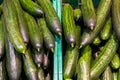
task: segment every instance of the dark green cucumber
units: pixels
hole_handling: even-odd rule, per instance
[[[112,1],[113,0],[100,0],[99,6],[98,6],[96,14],[97,15],[96,19],[97,17],[97,22],[94,30],[92,31],[84,31],[82,35],[80,43],[80,47],[84,46],[93,42],[94,38],[98,36],[99,33],[103,27],[103,25],[104,25],[108,15],[109,14]]]
[[[5,52],[4,53],[5,48],[4,50],[5,46],[5,34],[3,28],[5,27],[4,24],[3,20],[0,20],[0,60],[2,58]]]
[[[45,80],[45,75],[43,70],[41,66],[39,69],[38,67],[38,80]]]
[[[119,54],[118,56],[117,52],[111,61],[110,66],[113,67],[111,68],[115,70],[120,68],[120,63]]]
[[[43,36],[41,35],[43,35],[42,32],[42,30],[41,32],[38,26],[38,25],[33,17],[29,14],[25,12],[24,13],[28,27],[29,32],[30,42],[34,48],[38,50],[39,52],[40,50],[43,46]]]
[[[23,67],[25,74],[26,75],[28,80],[38,80],[38,71],[36,65],[35,66],[34,62],[32,58],[32,55],[30,49],[31,48],[28,48],[25,54],[27,55],[22,55],[23,63]]]
[[[3,8],[3,12],[5,24],[6,24],[6,28],[8,35],[10,38],[10,40],[16,50],[20,53],[25,53],[26,49],[26,46],[19,31],[18,21],[16,12],[15,7],[11,1],[9,0],[4,0],[2,8]]]
[[[100,45],[101,41],[100,37],[98,36],[94,39],[93,44],[94,45],[98,45],[96,46]]]
[[[75,45],[76,41],[75,27],[75,23],[73,15],[73,10],[70,4],[65,4],[63,8],[62,17],[63,29],[66,42],[73,47]]]
[[[43,15],[43,12],[41,7],[36,3],[31,0],[19,0],[22,6],[26,11],[32,15],[36,16],[40,16]]]
[[[100,53],[96,59],[92,62],[91,67],[90,74],[91,80],[95,80],[96,78],[100,76],[100,74],[104,71],[106,67],[110,62],[114,56],[118,47],[118,41],[115,35],[113,33],[111,37],[105,45],[103,49],[100,51]]]
[[[42,64],[44,59],[44,51],[42,49],[39,53],[36,49],[33,49],[33,53],[32,56],[33,54],[33,59],[35,63],[37,66],[37,67],[41,67]]]
[[[42,8],[45,14],[45,18],[48,26],[49,28],[52,32],[57,34],[60,35],[62,34],[62,29],[59,18],[51,2],[49,1],[51,0],[37,0],[38,3]]]
[[[112,71],[109,65],[108,65],[103,73],[102,72],[101,80],[113,80],[112,73]]]
[[[28,27],[26,23],[26,22],[23,12],[22,8],[20,4],[19,0],[10,0],[14,3],[16,11],[18,19],[18,22],[20,30],[21,35],[23,39],[24,43],[28,44],[29,42],[29,36],[28,31]]]
[[[4,66],[6,66],[5,62],[5,58],[4,57],[1,61],[0,59],[0,80],[9,80],[7,78],[6,67]]]
[[[77,8],[73,10],[73,12],[74,20],[77,21],[82,17],[82,14],[81,9]]]
[[[5,44],[6,48],[6,58],[5,56],[6,60],[6,66],[9,79],[10,80],[19,80],[21,75],[22,67],[22,63],[21,56],[14,48],[11,42],[10,41],[9,36],[6,34],[8,33],[4,33],[7,35],[5,38],[5,40],[6,46]]]
[[[118,73],[119,72],[113,71],[112,75],[113,79],[111,80],[118,80]]]
[[[45,46],[47,49],[52,51],[53,52],[54,52],[55,44],[54,36],[53,35],[48,28],[46,22],[44,18],[41,18],[37,20],[39,28],[42,29],[43,35],[43,39]]]
[[[48,69],[50,65],[49,52],[45,53],[44,54],[43,63],[43,67],[44,69]]]
[[[77,70],[78,71],[76,67],[77,65],[79,54],[79,50],[78,50],[80,38],[81,32],[81,27],[78,25],[77,24],[75,31],[76,29],[76,36],[79,36],[76,38],[77,42],[76,40],[76,45],[74,49],[73,49],[70,47],[67,48],[64,60],[63,71],[64,79],[71,79],[73,77],[74,73],[77,74]],[[75,70],[76,68],[76,72]]]
[[[86,46],[84,47],[83,47],[79,61],[77,67],[78,65],[78,69],[77,80],[90,80],[90,72],[89,74],[90,70],[90,66],[91,60],[92,50],[90,46]]]
[[[112,0],[112,10],[111,8],[112,15],[112,19],[113,27],[118,38],[120,41],[120,8],[119,10],[120,6],[119,3],[120,5],[120,0]]]
[[[83,15],[83,19],[84,23],[86,26],[87,27],[92,30],[93,30],[96,25],[96,15],[95,11],[92,0],[81,0],[81,5],[82,3],[81,10]]]
[[[109,17],[109,18],[106,22],[103,28],[100,32],[100,37],[102,40],[106,40],[109,39],[110,35],[111,37],[112,28],[112,24],[111,17]]]

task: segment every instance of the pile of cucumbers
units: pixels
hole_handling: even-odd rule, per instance
[[[35,1],[29,0],[4,0],[2,4],[0,6],[0,80],[52,80],[53,68],[53,55],[55,47],[55,42],[54,35],[61,37],[62,33],[62,28],[60,22],[60,21],[54,8],[51,1],[49,0],[33,0]]]
[[[70,4],[69,3],[65,3],[62,8],[62,15],[63,39],[63,76],[64,80],[120,80],[120,54],[119,56],[120,50],[120,45],[119,47],[120,39],[120,0],[100,0],[98,5],[96,8],[93,3],[94,0],[80,0],[81,5],[79,7],[75,8]]]

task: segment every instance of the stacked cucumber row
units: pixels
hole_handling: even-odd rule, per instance
[[[0,80],[52,80],[53,68],[53,55],[55,47],[55,42],[54,35],[61,37],[62,33],[62,28],[60,22],[60,21],[55,10],[52,5],[51,1],[49,0],[39,0],[35,1],[29,0],[4,0],[2,4],[0,6],[0,50]]]
[[[80,0],[81,5],[79,7],[75,8],[71,7],[73,6],[68,3],[63,4],[62,13],[63,33],[63,64],[63,72],[64,80],[120,80],[120,54],[119,56],[120,50],[120,45],[119,47],[120,37],[120,0],[100,0],[98,7],[94,7],[93,2],[93,0]]]

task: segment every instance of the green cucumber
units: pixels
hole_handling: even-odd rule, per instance
[[[6,62],[4,57],[1,61],[0,59],[0,80],[8,80],[7,76],[6,67],[5,68],[6,64],[5,65]]]
[[[111,61],[110,66],[113,67],[111,68],[115,70],[120,68],[120,63],[119,54],[118,56],[117,52]]]
[[[11,1],[9,0],[4,0],[2,8],[3,8],[3,11],[4,21],[6,25],[6,27],[5,25],[9,38],[10,36],[10,40],[16,50],[20,53],[25,53],[26,49],[26,46],[19,31],[18,21],[16,12],[15,7]]]
[[[113,27],[118,38],[120,41],[120,8],[119,10],[120,6],[119,3],[120,5],[120,0],[112,0],[112,7],[111,11],[112,15],[112,19]]]
[[[98,45],[96,46],[100,45],[101,41],[100,37],[98,36],[94,39],[93,44],[94,45]]]
[[[120,69],[119,67],[118,74],[118,78],[116,79],[120,80]]]
[[[100,32],[100,37],[102,40],[106,40],[110,38],[111,34],[112,26],[111,17],[109,17],[109,18],[106,22],[103,28]]]
[[[39,28],[42,29],[43,35],[43,39],[45,46],[47,49],[52,51],[53,52],[54,52],[55,44],[54,36],[53,35],[48,28],[46,22],[44,18],[41,18],[37,20]]]
[[[20,30],[21,35],[23,39],[24,43],[28,44],[29,42],[29,36],[28,31],[28,27],[26,23],[26,21],[24,17],[23,11],[21,6],[19,0],[12,0],[13,4],[14,3],[17,15],[18,19],[18,22]]]
[[[41,30],[40,32],[40,30],[37,23],[34,18],[34,17],[29,14],[25,12],[24,13],[26,20],[26,22],[28,26],[29,35],[30,39],[30,42],[35,49],[39,51],[40,51],[43,46],[43,35]]]
[[[4,25],[4,21],[2,20],[0,20],[0,59],[4,56],[5,52],[4,53],[5,47],[5,35],[4,30],[3,30],[5,26]],[[2,18],[3,18],[3,17],[2,16]]]
[[[23,67],[25,74],[26,75],[28,80],[38,80],[38,71],[36,65],[35,65],[33,60],[32,57],[31,51],[29,47],[28,48],[25,54],[26,55],[22,55],[23,63]]]
[[[62,34],[62,29],[59,18],[51,2],[49,1],[51,0],[37,0],[38,3],[42,8],[45,14],[45,19],[50,30],[54,33],[60,35]]]
[[[73,15],[73,10],[70,4],[65,4],[63,8],[62,15],[62,17],[63,29],[66,42],[73,47],[74,47],[75,43],[76,43],[76,39],[75,28],[75,23]]]
[[[100,0],[99,6],[98,6],[96,14],[97,15],[96,19],[97,17],[97,22],[94,30],[92,31],[84,31],[81,38],[80,44],[80,48],[84,46],[93,42],[94,38],[98,36],[99,33],[103,27],[103,25],[104,25],[108,15],[109,14],[112,1],[113,0]]]
[[[110,62],[114,56],[118,47],[118,41],[115,35],[116,34],[112,34],[112,36],[111,37],[105,45],[103,49],[100,51],[100,53],[96,59],[92,62],[91,67],[90,73],[91,79],[91,80],[95,80],[96,78],[100,76],[100,74],[104,71],[106,67]]]
[[[45,75],[43,70],[41,66],[39,69],[38,67],[38,80],[45,80]]]
[[[25,10],[29,13],[34,16],[40,16],[44,14],[41,7],[36,3],[31,0],[19,0],[20,2],[20,3]]]
[[[81,10],[83,15],[83,19],[85,26],[92,30],[95,28],[96,24],[96,15],[95,11],[92,0],[81,0],[81,2],[82,6],[81,4]]]
[[[108,65],[103,73],[102,72],[101,80],[113,80],[112,73],[112,71],[109,65]]]
[[[118,73],[115,71],[113,71],[112,75],[113,79],[111,80],[118,80]]]
[[[92,50],[90,46],[86,46],[82,48],[81,54],[77,67],[78,65],[78,69],[77,80],[90,80],[90,66],[91,60]]]
[[[81,9],[77,8],[73,10],[73,12],[74,20],[77,21],[82,17],[82,14]]]
[[[5,44],[6,48],[6,58],[5,56],[6,60],[6,67],[9,79],[10,80],[19,80],[21,75],[22,69],[22,63],[21,56],[14,48],[11,42],[10,41],[9,36],[6,34],[8,33],[4,33],[7,35],[5,38],[5,40],[6,46]]]

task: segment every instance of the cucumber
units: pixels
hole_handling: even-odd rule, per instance
[[[96,15],[95,11],[92,0],[81,0],[81,5],[82,3],[81,10],[83,15],[83,19],[85,26],[92,30],[93,30],[96,25]]]
[[[6,69],[5,65],[6,67],[5,63],[5,59],[4,57],[1,61],[0,59],[0,80],[8,80],[7,77]]]
[[[112,1],[113,0],[100,0],[99,6],[98,6],[96,14],[97,16],[96,15],[97,21],[97,22],[94,30],[92,31],[84,31],[81,38],[80,44],[80,48],[84,46],[93,42],[94,38],[98,36],[99,33],[103,27],[103,25],[104,25],[108,15],[109,14]]]
[[[46,53],[44,53],[43,64],[43,66],[44,70],[48,69],[50,67],[50,63],[49,54],[51,53],[48,52]]]
[[[82,14],[81,9],[77,8],[73,10],[73,12],[74,20],[77,21],[82,17]]]
[[[108,40],[110,38],[111,34],[112,26],[111,17],[109,17],[109,18],[106,22],[103,28],[100,32],[100,38],[103,40]]]
[[[40,16],[44,14],[44,13],[41,7],[36,3],[31,0],[19,0],[22,7],[29,13],[34,16]]]
[[[30,42],[35,49],[39,51],[40,51],[43,46],[43,36],[42,31],[38,28],[38,24],[37,23],[33,17],[34,16],[32,16],[26,12],[24,12],[24,13],[28,27],[29,35],[30,38]]]
[[[113,80],[112,73],[112,71],[109,65],[108,65],[103,73],[102,72],[101,80]]]
[[[43,70],[41,66],[39,69],[38,67],[38,80],[45,80],[45,75]]]
[[[90,46],[86,46],[82,48],[81,54],[77,67],[78,65],[78,69],[77,80],[90,80],[90,66],[91,60],[92,50]]]
[[[37,67],[36,67],[32,58],[31,52],[29,46],[25,54],[27,55],[22,55],[23,63],[23,67],[25,74],[26,75],[28,80],[38,80],[38,72]]]
[[[44,51],[42,49],[39,53],[36,49],[33,49],[33,55],[32,53],[33,59],[34,61],[37,66],[37,67],[41,67],[42,64],[44,59]]]
[[[120,68],[120,63],[119,54],[118,56],[117,52],[111,61],[110,65],[112,68],[112,69],[116,70]]]
[[[115,35],[116,34],[112,34],[112,36],[111,37],[105,45],[103,49],[100,51],[100,53],[96,59],[92,62],[91,67],[90,74],[91,80],[95,80],[96,78],[100,76],[100,74],[104,71],[106,67],[110,62],[114,56],[116,51],[118,47],[118,41]]]
[[[118,75],[117,79],[120,80],[120,67],[118,71]]]
[[[53,35],[48,28],[46,22],[44,18],[39,18],[41,19],[37,19],[37,22],[40,29],[42,29],[43,35],[43,41],[45,45],[45,46],[47,49],[52,51],[53,52],[54,52],[55,44],[54,36]]]
[[[2,13],[2,6],[0,4],[0,16]]]
[[[28,27],[26,23],[26,21],[24,17],[23,11],[21,6],[19,0],[12,0],[13,4],[14,3],[17,15],[18,19],[18,22],[20,30],[21,35],[23,39],[24,43],[28,44],[29,42],[29,36],[28,31]]]
[[[99,36],[99,35],[94,39],[93,44],[93,45],[97,45],[96,46],[100,45],[101,41],[100,37]]]
[[[118,80],[117,77],[118,77],[118,73],[115,71],[113,71],[112,76],[113,76],[113,80]]]
[[[113,27],[118,38],[120,41],[120,8],[119,10],[120,5],[118,4],[120,4],[120,0],[112,0],[112,7],[111,11],[112,15],[112,19]]]
[[[45,15],[45,19],[50,30],[54,33],[60,35],[62,34],[62,29],[59,18],[51,2],[49,1],[51,0],[37,0],[38,4],[41,6],[43,10]]]
[[[9,38],[10,36],[10,40],[16,50],[20,53],[25,53],[26,49],[26,46],[19,31],[18,21],[16,12],[15,7],[11,1],[9,0],[4,0],[3,3],[2,9],[3,8],[4,21],[6,25],[6,27],[5,25]]]
[[[75,43],[76,43],[76,39],[75,28],[75,23],[73,15],[73,10],[70,4],[65,4],[63,8],[62,15],[62,17],[63,29],[66,42],[73,47],[74,47]]]
[[[5,56],[6,60],[6,67],[9,79],[10,80],[19,80],[21,75],[22,67],[21,55],[17,52],[10,41],[9,36],[6,34],[8,33],[4,33],[7,35],[5,38],[5,41],[6,45],[5,43],[6,49],[6,58]]]
[[[5,51],[5,36],[4,38],[5,34],[3,28],[5,27],[4,24],[3,20],[0,20],[0,59],[4,56],[5,52],[4,49]],[[3,18],[3,17],[2,16],[2,18]]]

